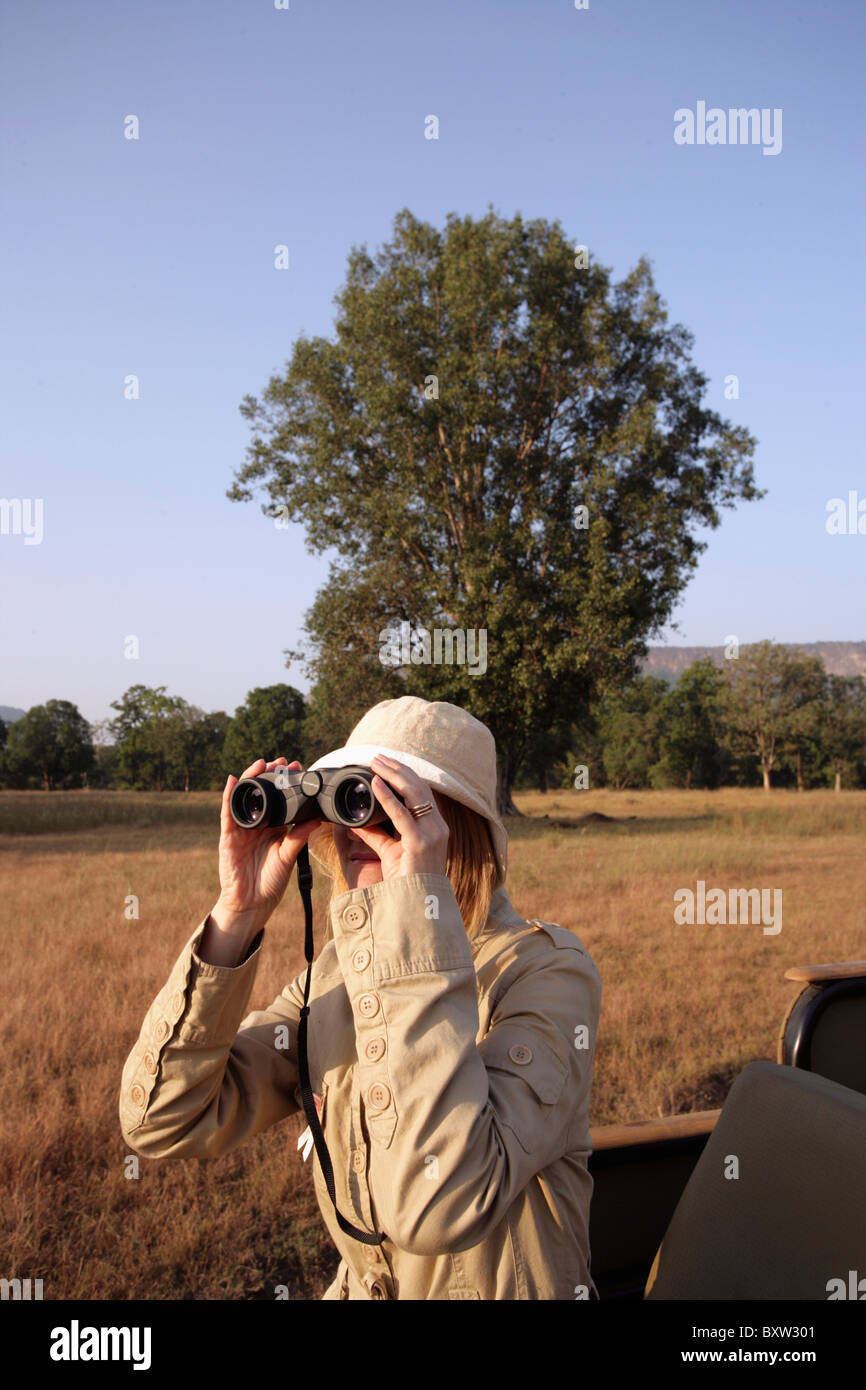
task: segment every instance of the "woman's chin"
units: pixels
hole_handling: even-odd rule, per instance
[[[365,887],[382,880],[381,862],[378,858],[374,861],[353,861],[348,865],[349,873],[346,877],[350,888]]]

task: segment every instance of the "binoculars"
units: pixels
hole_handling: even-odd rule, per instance
[[[368,767],[350,765],[343,768],[300,771],[283,768],[240,780],[231,793],[230,812],[235,823],[244,828],[262,828],[294,824],[317,818],[351,827],[381,826],[389,834],[396,836],[394,827],[372,790],[373,771]]]

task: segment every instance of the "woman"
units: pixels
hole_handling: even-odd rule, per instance
[[[405,697],[376,704],[357,724],[346,745],[311,766],[370,765],[376,794],[395,829],[345,827],[321,821],[258,831],[237,828],[228,809],[235,777],[229,777],[222,799],[219,900],[185,946],[149,1012],[123,1072],[120,1114],[125,1139],[139,1154],[161,1157],[214,1157],[301,1109],[297,1040],[305,972],[266,1010],[243,1017],[257,971],[266,922],[282,897],[301,847],[305,843],[334,876],[330,910],[332,936],[313,965],[308,1024],[309,1073],[333,1170],[338,1210],[358,1231],[385,1234],[381,1244],[365,1244],[340,1230],[316,1155],[311,1162],[322,1216],[343,1259],[324,1299],[571,1299],[596,1295],[589,1268],[589,1095],[601,989],[597,970],[576,935],[561,927],[519,917],[505,889],[508,838],[496,811],[496,750],[485,725],[453,704]],[[255,762],[243,776],[300,763]]]

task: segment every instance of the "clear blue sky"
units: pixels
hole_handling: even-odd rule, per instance
[[[251,687],[286,680],[307,689],[300,671],[283,664],[328,565],[307,553],[300,527],[277,532],[257,502],[233,504],[224,497],[251,436],[237,406],[284,367],[298,333],[333,335],[333,303],[352,244],[379,247],[402,206],[441,227],[448,212],[555,219],[619,278],[646,253],[671,316],[695,333],[694,361],[709,377],[708,403],[757,435],[756,476],[768,497],[725,514],[677,611],[676,642],[863,640],[866,537],[827,534],[827,499],[866,491],[863,440],[863,121],[864,7],[859,0],[618,0],[595,0],[579,12],[571,0],[295,1],[284,11],[263,0],[160,0],[145,6],[5,0],[2,6],[2,451],[0,497],[44,499],[43,543],[0,534],[0,703],[26,707],[53,697],[72,700],[91,721],[111,715],[110,703],[132,684],[161,685],[206,709],[234,710]],[[782,108],[782,152],[767,156],[759,146],[674,144],[674,110],[706,106]],[[273,269],[275,244],[289,245],[291,269]],[[124,400],[124,377],[139,375],[141,399]],[[724,400],[726,374],[739,376],[740,399]],[[124,659],[124,637],[140,638],[140,660]],[[140,118],[140,140],[123,139],[128,114]],[[439,141],[423,138],[429,113],[440,119]]]

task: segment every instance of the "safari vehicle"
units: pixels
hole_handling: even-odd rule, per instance
[[[592,1273],[601,1299],[709,1299],[866,1300],[866,960],[838,964],[797,966],[787,970],[784,978],[802,985],[779,1029],[777,1062],[754,1061],[740,1071],[721,1109],[593,1129],[590,1167],[595,1183],[590,1215]]]

